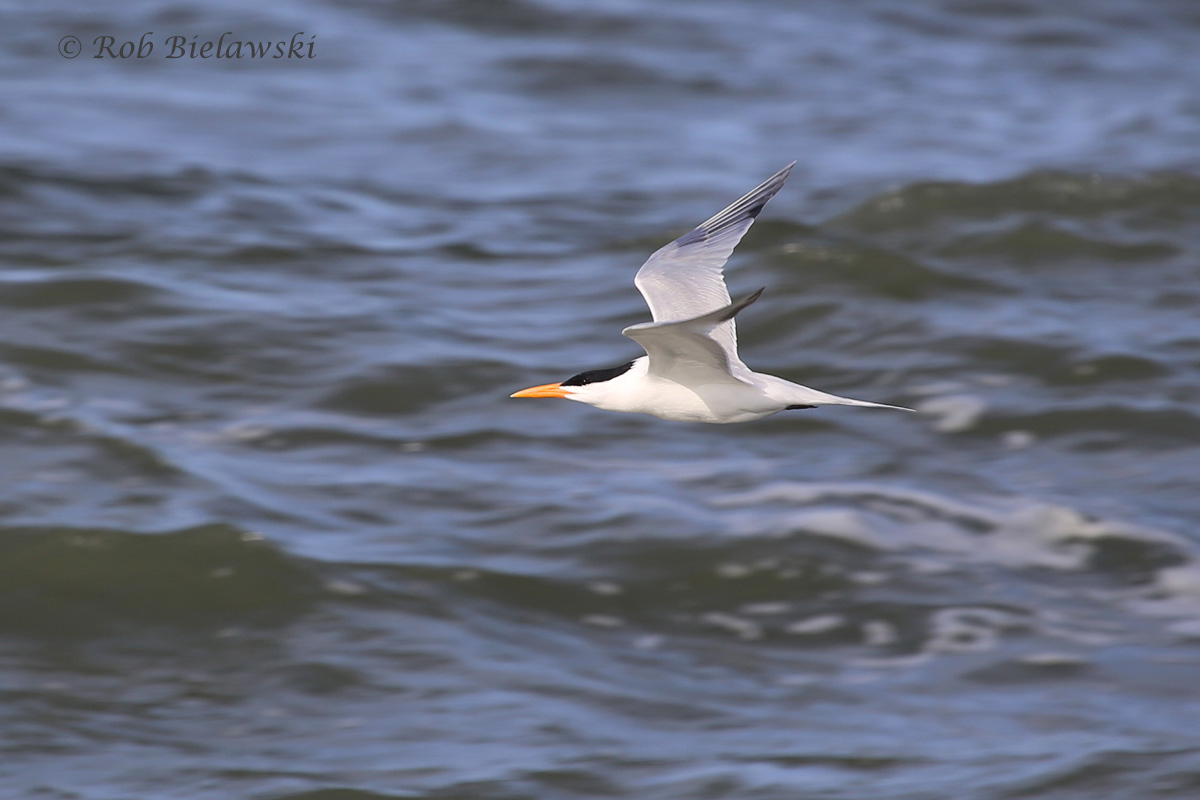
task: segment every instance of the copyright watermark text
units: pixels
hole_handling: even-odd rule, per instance
[[[201,39],[199,35],[173,35],[156,38],[154,32],[145,32],[136,40],[104,35],[95,37],[89,46],[73,35],[63,36],[58,43],[58,52],[64,58],[73,59],[84,53],[94,59],[111,59],[115,60],[157,58],[168,59],[312,59],[316,57],[316,36],[298,32],[287,39],[245,39],[236,37],[233,32],[227,31],[215,39]]]

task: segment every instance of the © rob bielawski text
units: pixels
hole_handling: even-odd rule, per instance
[[[89,56],[98,59],[142,59],[155,57],[166,59],[240,59],[244,60],[289,59],[315,59],[315,35],[306,35],[303,31],[294,33],[288,38],[243,38],[237,36],[230,30],[215,38],[203,38],[199,35],[163,35],[156,37],[154,32],[143,33],[135,40],[109,35],[96,36],[92,41]],[[64,37],[63,41],[75,40],[65,47],[60,41],[60,54],[68,58],[75,58],[82,49],[74,37]]]

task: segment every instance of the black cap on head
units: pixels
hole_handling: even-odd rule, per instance
[[[630,370],[634,362],[632,361],[618,367],[582,372],[562,382],[561,386],[578,386],[607,381],[612,379]]]

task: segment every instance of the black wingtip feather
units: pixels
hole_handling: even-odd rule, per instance
[[[698,229],[714,234],[748,219],[755,220],[766,205],[782,187],[796,162],[793,161],[729,206],[700,225]]]
[[[743,299],[734,303],[733,305],[739,311],[751,304],[757,301],[766,289],[765,285]]]

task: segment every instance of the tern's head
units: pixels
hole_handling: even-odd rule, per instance
[[[582,372],[560,383],[546,384],[522,390],[511,395],[518,398],[541,397],[552,397],[570,399],[603,408],[611,408],[615,399],[619,396],[625,394],[626,383],[636,376],[631,372],[638,360],[636,360],[617,367]]]

